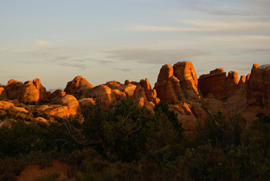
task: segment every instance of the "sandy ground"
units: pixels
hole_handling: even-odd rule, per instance
[[[65,172],[67,167],[67,164],[59,162],[54,160],[52,163],[52,166],[41,169],[39,165],[36,164],[32,165],[27,165],[26,167],[21,173],[18,178],[21,181],[33,181],[35,178],[40,177],[41,177],[50,173],[56,172],[60,174],[59,178],[56,180],[61,181],[67,181],[69,180],[67,176],[65,176]]]

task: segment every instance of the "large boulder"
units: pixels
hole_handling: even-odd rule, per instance
[[[19,100],[23,102],[38,102],[40,99],[39,95],[40,97],[39,91],[33,83],[32,81],[28,81],[24,83],[24,88],[22,92],[22,97],[21,97],[17,100]]]
[[[101,102],[102,107],[106,109],[108,109],[113,105],[115,104],[117,100],[116,96],[112,90],[111,88],[106,85],[101,84],[84,92],[84,94],[88,96],[96,99]]]
[[[81,76],[76,76],[72,81],[68,82],[65,89],[64,88],[64,92],[67,92],[69,94],[73,94],[77,92],[83,91],[85,89],[89,89],[94,87],[93,85],[89,83],[86,79]]]
[[[11,79],[6,86],[1,87],[0,90],[0,100],[4,100],[7,99],[11,100],[16,99],[23,102],[38,102],[42,100],[46,100],[47,99],[47,95],[46,88],[41,85],[40,79],[35,79],[32,81],[27,81],[24,83]],[[4,87],[4,91],[3,89]]]
[[[11,100],[15,99],[20,100],[22,98],[24,90],[24,84],[22,82],[14,80],[15,79],[11,79],[5,87],[6,93],[8,98]]]
[[[22,107],[18,107],[13,104],[13,103],[6,101],[0,101],[0,109],[7,109],[11,107],[15,110],[19,112],[28,113],[29,113],[26,109]]]
[[[79,113],[81,111],[79,103],[75,97],[71,95],[65,94],[62,95],[64,96],[60,96],[58,97],[49,104],[47,105],[43,105],[39,106],[37,110],[42,112],[47,111],[50,116],[55,116],[63,118],[69,117],[71,115],[75,115]]]
[[[45,87],[44,88],[42,84],[41,83],[41,82],[39,78],[37,78],[33,80],[33,83],[39,92],[39,99],[42,100],[46,100],[48,98],[48,94]]]
[[[92,98],[83,98],[79,100],[78,99],[79,104],[82,110],[83,109],[84,109],[92,105],[96,105],[96,101]]]

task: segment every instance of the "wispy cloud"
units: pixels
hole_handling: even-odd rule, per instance
[[[4,49],[0,49],[0,52],[12,52],[13,50],[14,49],[6,48],[2,48]]]
[[[179,61],[190,60],[188,59],[196,57],[207,54],[209,53],[205,52],[204,52],[200,50],[192,49],[122,49],[118,50],[115,50],[108,52],[112,55],[107,58],[111,58],[116,60],[127,61],[134,61],[140,63],[156,64],[173,63]]]
[[[221,41],[236,42],[247,42],[252,43],[250,42],[257,43],[270,43],[270,36],[256,36],[251,35],[247,36],[221,36],[209,38],[209,40],[217,41]]]
[[[236,32],[249,32],[256,31],[269,30],[270,28],[270,22],[248,21],[239,20],[239,21],[235,20],[233,21],[229,20],[225,21],[215,21],[195,20],[181,20],[179,21],[181,24],[177,26],[181,26],[182,24],[182,27],[166,27],[160,26],[138,25],[131,25],[130,28],[132,30],[146,32],[158,32],[179,33],[204,33],[223,32],[229,32],[227,31]],[[187,25],[192,27],[186,27]]]
[[[115,70],[121,70],[119,71],[129,72],[133,70],[134,70],[136,69],[128,68],[124,68],[114,67]]]
[[[62,66],[73,67],[80,68],[78,69],[84,70],[88,68],[85,64],[79,64],[67,62],[61,62],[63,63],[58,63],[58,65]]]

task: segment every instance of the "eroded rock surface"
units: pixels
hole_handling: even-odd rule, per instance
[[[93,88],[94,86],[87,81],[86,79],[81,76],[76,76],[72,81],[68,82],[66,88],[65,87],[64,92],[67,92],[69,94],[74,94],[72,93],[83,91],[85,89]]]

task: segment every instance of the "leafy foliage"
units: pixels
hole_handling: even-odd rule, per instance
[[[45,127],[35,124],[28,124],[32,121],[28,114],[18,112],[11,108],[0,111],[0,120],[8,120],[12,123],[12,127],[0,127],[0,179],[16,179],[15,175],[18,175],[28,162],[38,163],[43,167],[48,165],[54,159],[58,158],[69,164],[66,174],[71,180],[168,180],[211,180],[268,180],[270,176],[270,117],[262,113],[258,114],[257,119],[250,125],[239,115],[228,118],[220,112],[210,119],[200,123],[198,127],[197,138],[193,140],[186,139],[183,133],[182,125],[178,122],[176,114],[170,110],[168,104],[160,103],[155,107],[154,112],[144,109],[139,109],[134,103],[132,98],[119,100],[110,111],[101,108],[101,103],[97,102],[96,106],[91,106],[84,111],[83,115],[71,116],[65,119],[55,118],[50,127]],[[58,175],[53,173],[46,176],[47,180],[55,180]],[[41,114],[29,108],[35,117]]]

